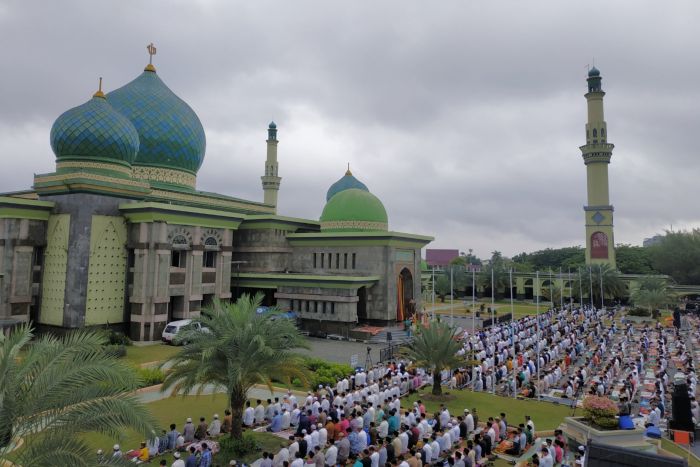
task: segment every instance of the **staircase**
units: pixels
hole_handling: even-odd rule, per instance
[[[403,326],[395,326],[387,327],[383,328],[380,332],[374,335],[369,339],[368,343],[373,344],[380,344],[387,345],[388,343],[387,339],[388,333],[392,333],[392,345],[402,345],[411,342],[413,338],[407,336]]]

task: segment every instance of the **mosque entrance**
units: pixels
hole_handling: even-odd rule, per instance
[[[367,287],[362,287],[358,289],[357,294],[358,299],[357,306],[357,317],[359,322],[367,321],[368,317],[367,310]]]
[[[415,301],[413,295],[413,277],[411,273],[407,268],[403,268],[399,274],[397,284],[397,290],[398,294],[397,301],[397,321],[403,321],[408,318],[411,318],[415,312]]]

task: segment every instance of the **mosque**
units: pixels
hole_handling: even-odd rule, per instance
[[[277,200],[281,182],[278,170],[278,130],[274,121],[267,127],[266,156],[262,178],[263,201],[252,201],[197,189],[197,173],[205,158],[206,134],[194,110],[167,87],[150,62],[136,79],[106,94],[100,89],[86,102],[61,114],[51,127],[50,140],[56,163],[54,172],[35,175],[32,189],[0,195],[0,325],[6,326],[29,321],[45,331],[104,325],[125,331],[134,341],[158,340],[167,321],[195,317],[214,299],[231,300],[245,293],[264,292],[264,304],[296,312],[303,329],[317,333],[350,334],[359,324],[388,325],[402,320],[421,306],[421,250],[432,237],[391,231],[384,205],[349,170],[327,190],[326,204],[318,220],[288,217],[277,214]],[[148,48],[151,60],[156,51],[152,44]]]

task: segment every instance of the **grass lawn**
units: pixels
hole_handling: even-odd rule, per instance
[[[227,405],[226,394],[221,394],[210,395],[177,397],[172,397],[147,404],[148,408],[163,428],[168,429],[170,423],[176,423],[178,431],[181,431],[187,417],[191,417],[196,424],[200,416],[204,416],[209,423],[216,412],[223,419],[224,409]],[[111,452],[113,444],[119,443],[124,452],[137,448],[142,440],[142,436],[135,432],[127,431],[120,439],[116,440],[97,433],[89,433],[82,436],[94,450],[102,449],[106,452]],[[269,450],[277,451],[282,445],[287,443],[279,437],[265,433],[255,434],[262,447],[261,451],[241,460],[249,463],[260,457],[262,451]],[[217,462],[227,466],[229,459],[217,459]],[[171,464],[172,455],[168,454],[166,458]],[[159,464],[158,461],[152,463]]]
[[[453,416],[462,415],[465,408],[472,409],[476,407],[480,420],[487,420],[489,416],[498,416],[501,412],[505,412],[510,425],[516,425],[524,421],[524,415],[530,415],[535,425],[537,430],[552,430],[558,427],[565,417],[571,415],[571,409],[564,406],[551,403],[526,400],[520,400],[486,393],[463,390],[449,391],[455,398],[445,403]],[[429,413],[434,413],[441,403],[422,399]],[[422,397],[414,395],[407,400],[411,404]]]
[[[151,362],[161,362],[166,360],[179,351],[180,347],[162,344],[152,344],[154,345],[138,346],[131,345],[127,347],[127,354],[125,359],[131,363],[138,365]]]
[[[534,315],[538,312],[536,304],[525,303],[521,302],[514,302],[513,309],[516,319],[530,315]],[[471,301],[468,299],[466,307],[462,300],[455,300],[453,308],[455,315],[466,316],[471,316]],[[435,303],[436,313],[442,315],[450,315],[450,303],[448,298],[445,303]],[[511,309],[510,302],[499,301],[494,304],[498,314],[503,314],[510,313]],[[488,317],[491,315],[486,311],[491,305],[491,301],[480,301],[476,303],[475,308],[479,308],[481,304],[485,304],[485,310],[481,317]],[[548,307],[543,301],[539,308],[541,313],[547,311]],[[431,312],[432,304],[428,304],[426,308],[427,312]]]

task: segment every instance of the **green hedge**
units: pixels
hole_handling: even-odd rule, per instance
[[[352,368],[347,364],[332,363],[318,358],[307,357],[303,361],[311,373],[309,381],[309,386],[312,390],[316,388],[320,385],[324,386],[329,385],[334,387],[338,380],[352,373]]]
[[[160,368],[154,367],[141,367],[136,369],[137,372],[142,381],[141,387],[146,387],[155,385],[160,384],[164,381],[165,376],[164,372]]]

